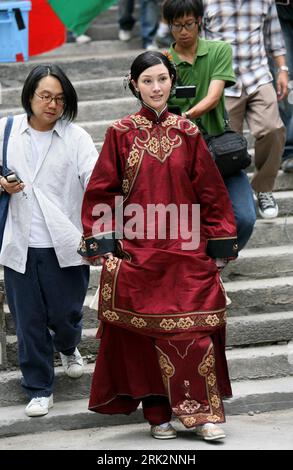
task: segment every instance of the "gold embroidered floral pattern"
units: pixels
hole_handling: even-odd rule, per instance
[[[198,370],[199,370],[200,375],[205,376],[207,375],[209,369],[207,365],[206,364],[202,364],[200,365]]]
[[[215,326],[219,324],[219,320],[217,316],[218,315],[209,315],[206,319],[206,323],[212,326]]]
[[[184,402],[180,403],[179,408],[187,414],[192,414],[196,412],[201,406],[202,405],[195,400],[185,400]]]
[[[215,361],[213,344],[211,343],[202,361],[198,367],[199,374],[205,378],[206,383],[206,387],[208,395],[209,405],[209,409],[212,414],[209,414],[206,418],[206,422],[212,422],[223,421],[224,413],[223,405],[219,391],[217,386],[217,382],[215,366]]]
[[[148,128],[151,128],[153,124],[152,125],[152,121],[148,120],[146,117],[139,115],[131,115],[130,117],[138,126],[142,125]]]
[[[138,163],[139,159],[139,153],[137,149],[136,148],[132,148],[134,149],[130,152],[130,154],[127,160],[127,161],[130,167],[131,167]]]
[[[111,298],[112,290],[112,289],[109,284],[105,284],[102,290],[101,291],[103,299],[107,301],[108,300]]]
[[[133,317],[131,321],[131,325],[132,324],[137,328],[142,328],[147,326],[147,322],[146,322],[141,318]]]
[[[166,119],[162,122],[162,126],[164,127],[173,126],[177,124],[178,118],[178,117],[174,115],[171,115],[166,118],[168,119]]]
[[[161,322],[159,326],[165,330],[170,330],[175,328],[177,324],[176,323],[173,319],[168,319],[164,318]]]
[[[168,152],[169,152],[173,144],[165,135],[161,140],[161,144],[163,151],[167,153]]]
[[[116,268],[118,261],[118,259],[116,258],[110,259],[108,258],[105,263],[105,265],[107,269],[107,271],[111,272],[112,271]]]
[[[149,141],[147,145],[146,146],[149,152],[153,154],[158,154],[160,145],[159,142],[159,141],[156,137],[152,137]]]
[[[221,402],[218,396],[217,395],[213,395],[211,398],[211,402],[214,408],[218,409],[220,407],[221,403]]]
[[[119,320],[119,316],[116,314],[117,313],[109,310],[107,310],[103,312],[103,316],[108,320],[112,322],[112,321]]]
[[[96,250],[98,249],[98,243],[96,242],[92,242],[89,246],[90,249],[95,251]]]
[[[208,417],[207,415],[207,420],[210,422],[214,423],[219,421],[220,419],[220,417],[216,415],[209,415]]]
[[[206,357],[205,363],[207,366],[212,368],[213,366],[214,368],[215,363],[215,359],[212,355],[208,355],[210,356]]]
[[[163,374],[165,376],[168,378],[172,377],[174,375],[175,369],[173,365],[171,363],[167,355],[164,355],[162,352],[159,357],[159,364]]]
[[[194,325],[194,321],[189,317],[185,318],[180,318],[178,322],[177,323],[178,328],[183,329],[188,329]]]
[[[197,422],[197,419],[195,417],[191,416],[187,417],[183,417],[182,420],[182,421],[185,427],[190,428],[195,426]]]
[[[128,179],[124,179],[122,183],[122,189],[124,194],[127,194],[129,191],[129,181]]]
[[[212,387],[214,386],[216,382],[216,378],[214,374],[212,373],[208,376],[207,380],[209,385]]]

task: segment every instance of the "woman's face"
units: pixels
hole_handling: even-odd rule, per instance
[[[41,79],[38,84],[31,100],[31,107],[33,114],[30,119],[31,126],[37,130],[44,131],[52,129],[58,119],[62,116],[64,105],[62,102],[64,96],[62,86],[58,79],[49,75]]]
[[[159,112],[164,108],[169,97],[172,85],[172,81],[170,77],[169,72],[165,65],[159,64],[150,67],[144,70],[140,75],[137,82],[133,82],[133,84],[138,91],[140,92],[141,98],[145,103],[154,109]]]

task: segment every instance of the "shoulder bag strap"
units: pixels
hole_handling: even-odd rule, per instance
[[[3,160],[2,164],[3,170],[2,172],[4,176],[9,172],[7,165],[7,152],[8,142],[12,127],[13,121],[13,116],[9,115],[7,118],[7,120],[4,132],[3,149]]]

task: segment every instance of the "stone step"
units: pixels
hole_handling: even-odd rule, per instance
[[[121,97],[109,100],[89,101],[83,101],[79,103],[77,122],[94,121],[114,120],[122,117],[126,114],[130,114],[138,111],[139,109],[138,101],[131,94],[129,90],[124,90],[120,92]],[[23,113],[22,108],[10,108],[6,109],[0,110],[0,118],[10,114],[14,115]]]
[[[256,279],[274,277],[293,276],[293,245],[283,245],[281,246],[272,246],[256,248],[245,249],[241,251],[236,261],[230,262],[226,268],[222,271],[221,276],[224,282],[229,281],[251,279]]]
[[[124,96],[125,92],[124,83],[123,84],[124,77],[113,77],[109,79],[95,79],[78,81],[72,82],[75,88],[80,101],[95,101],[100,99],[105,100]],[[0,110],[3,110],[15,107],[21,107],[21,87],[16,87],[14,88],[2,88],[2,104],[0,101]],[[128,90],[127,92],[128,96],[132,96]]]
[[[287,217],[279,217],[275,219],[269,220],[259,219],[256,223],[251,237],[246,246],[248,248],[256,248],[272,246],[280,246],[285,245],[292,244],[293,238],[293,219],[292,215]]]
[[[230,308],[228,309],[227,332],[227,346],[232,347],[246,346],[286,342],[290,342],[293,338],[293,311],[283,311],[268,313],[250,315],[234,316],[230,316]]]
[[[232,316],[228,308],[227,335],[227,347],[235,347],[277,343],[282,342],[290,342],[293,337],[293,311],[284,311],[268,313],[254,314],[245,314],[241,316]],[[84,327],[82,335],[82,340],[79,346],[82,355],[89,363],[94,361],[99,348],[99,342],[96,337],[98,323],[96,311],[90,310],[84,315]],[[18,368],[17,345],[17,340],[15,334],[11,333],[6,336],[6,344],[7,366],[9,370]],[[57,353],[54,361],[58,365],[61,361]]]
[[[28,418],[24,413],[24,405],[9,406],[1,408],[0,415],[0,437],[26,434],[30,434],[56,430],[81,429],[85,428],[111,426],[142,422],[144,421],[142,410],[140,409],[128,416],[120,415],[107,415],[99,414],[88,411],[88,399],[72,400],[56,401],[54,406],[47,415],[40,418]],[[245,413],[249,411],[267,411],[287,409],[293,407],[293,382],[291,377],[262,380],[252,380],[237,382],[233,383],[233,389],[234,397],[224,402],[225,410],[227,415],[233,415]]]
[[[287,345],[262,346],[246,348],[236,348],[227,351],[227,356],[230,378],[233,381],[264,379],[284,377],[293,375],[293,341]],[[69,395],[71,400],[76,400],[89,397],[90,387],[95,364],[93,363],[86,363],[84,369],[84,373],[82,377],[77,380],[71,379],[64,374],[62,366],[55,366],[55,385],[54,392],[55,400],[60,401],[65,401]],[[0,407],[11,406],[26,403],[27,397],[20,384],[21,374],[19,370],[13,371],[4,371],[0,372]]]
[[[37,64],[46,64],[51,61],[60,66],[72,81],[80,81],[81,77],[85,80],[102,79],[109,79],[124,76],[128,73],[130,66],[134,59],[143,49],[132,50],[124,48],[127,47],[119,41],[114,42],[106,43],[106,46],[101,53],[97,55],[93,49],[92,53],[92,44],[81,46],[72,45],[75,49],[76,53],[65,57],[59,56],[53,58],[45,55],[37,56],[30,60],[22,63],[1,63],[1,79],[2,89],[13,87],[22,87],[25,79],[32,68]]]
[[[272,313],[278,311],[288,311],[293,310],[293,298],[292,294],[293,282],[293,276],[276,278],[254,279],[242,281],[225,282],[225,288],[232,301],[232,305],[229,308],[229,316],[238,316],[256,314]]]
[[[108,40],[109,41],[114,41],[118,39],[119,26],[117,22],[108,24],[102,24],[102,22],[90,25],[86,33],[88,35],[96,42]],[[140,37],[140,25],[136,23],[132,31],[132,36],[131,40],[126,42],[129,48],[129,49],[133,48],[132,44],[136,44],[137,40],[142,48],[142,41]]]

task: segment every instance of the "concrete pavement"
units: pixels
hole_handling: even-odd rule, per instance
[[[123,451],[130,450],[228,450],[293,450],[293,409],[280,411],[275,411],[267,413],[256,413],[251,416],[247,414],[227,417],[227,423],[222,425],[227,435],[225,440],[212,443],[202,441],[190,431],[185,430],[181,424],[176,421],[174,425],[178,431],[178,436],[176,440],[161,441],[150,437],[148,424],[144,423],[85,429],[56,431],[16,436],[0,439],[0,450],[92,450],[105,451],[119,450],[123,456]]]

